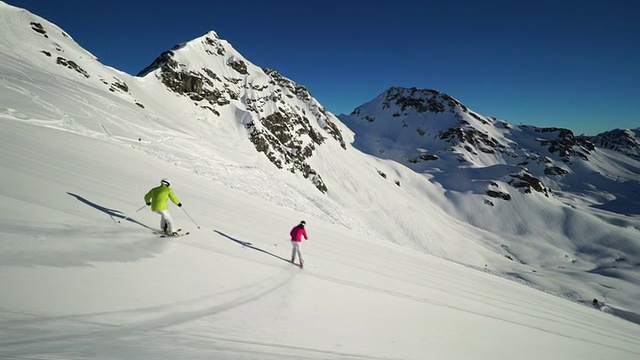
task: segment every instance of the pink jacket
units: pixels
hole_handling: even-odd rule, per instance
[[[291,241],[300,242],[301,242],[303,236],[308,241],[308,237],[305,229],[303,226],[297,225],[290,231]]]

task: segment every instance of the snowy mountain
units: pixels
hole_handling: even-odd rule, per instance
[[[342,148],[346,148],[341,132],[325,109],[301,86],[270,69],[262,69],[252,64],[235,51],[226,41],[220,39],[214,31],[202,37],[176,46],[172,50],[165,52],[137,76],[152,76],[161,81],[168,89],[189,99],[197,106],[210,111],[215,117],[230,116],[235,119],[247,129],[250,139],[257,151],[264,153],[278,168],[301,172],[305,178],[310,178],[320,191],[328,190],[320,175],[306,162],[318,146],[322,146],[327,139],[338,142]],[[232,114],[227,114],[229,108],[235,109]]]
[[[426,353],[439,358],[496,358],[514,352],[524,359],[543,356],[570,359],[598,358],[635,359],[640,353],[640,276],[639,159],[601,146],[596,139],[577,137],[568,130],[517,126],[473,112],[453,97],[431,90],[393,88],[341,119],[326,111],[304,87],[270,69],[260,69],[213,32],[171,48],[135,77],[103,65],[63,30],[40,17],[0,2],[0,139],[2,143],[0,207],[0,354],[4,358],[214,358],[235,359],[332,358],[423,359]],[[156,237],[158,218],[143,205],[143,194],[168,176],[184,208],[169,208],[177,224],[192,234],[177,240]],[[307,266],[301,271],[289,264],[288,230],[301,219],[306,219],[311,239],[303,247]]]
[[[590,137],[585,137],[590,141],[600,148],[615,150],[623,153],[637,160],[640,159],[640,128],[635,129],[625,129],[627,130],[616,129],[609,131]]]
[[[542,231],[534,236],[538,239],[552,239],[560,237],[572,246],[565,249],[582,258],[579,249],[603,242],[607,243],[601,232],[576,234],[563,222],[550,233],[542,226],[531,226],[538,219],[544,219],[550,208],[565,213],[559,216],[597,217],[604,220],[612,232],[619,232],[620,228],[638,230],[637,220],[640,207],[639,184],[639,164],[633,154],[638,142],[632,136],[633,132],[617,130],[591,138],[576,136],[568,129],[514,125],[498,119],[477,114],[452,97],[434,90],[391,88],[370,102],[359,107],[348,116],[343,115],[339,118],[356,133],[354,147],[378,157],[393,160],[429,177],[435,183],[439,184],[451,198],[475,198],[475,206],[467,208],[453,206],[448,213],[476,226],[505,235],[520,236],[524,233]],[[626,258],[629,254],[628,243],[637,246],[638,233],[626,230],[615,235],[615,239],[625,239],[612,246],[605,245],[609,258]],[[536,262],[537,253],[531,258],[518,257],[522,263]],[[622,219],[611,223],[609,216],[614,214]],[[487,222],[487,217],[494,215],[502,220]],[[532,211],[538,214],[532,219],[525,215]],[[577,226],[589,228],[591,220]],[[593,208],[610,212],[606,216]],[[637,248],[630,253],[637,254]]]

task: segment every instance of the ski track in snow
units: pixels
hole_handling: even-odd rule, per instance
[[[289,283],[295,274],[291,272],[286,272],[279,278],[247,284],[239,288],[219,293],[214,293],[195,299],[186,300],[180,303],[146,308],[138,308],[121,311],[53,317],[41,317],[36,315],[32,320],[28,314],[8,314],[9,320],[3,322],[4,339],[0,343],[4,356],[31,356],[39,353],[38,348],[45,354],[65,353],[68,341],[73,341],[76,347],[82,348],[83,342],[88,344],[118,342],[120,346],[127,346],[128,342],[134,343],[138,341],[152,342],[151,347],[158,347],[158,355],[165,354],[162,346],[171,342],[172,337],[179,337],[180,332],[174,332],[170,328],[193,320],[214,317],[218,314],[252,302],[275,291]],[[61,323],[74,329],[74,332],[61,335],[56,334]],[[233,295],[231,300],[211,305],[214,299],[223,297],[226,293]],[[113,318],[127,319],[119,324],[110,323]],[[262,344],[258,342],[246,342],[250,344],[272,347],[276,344]],[[221,338],[208,338],[209,342],[226,341]],[[36,328],[39,334],[30,334],[25,340],[25,334],[29,333]],[[27,348],[23,353],[19,348]],[[204,303],[204,307],[199,303]]]

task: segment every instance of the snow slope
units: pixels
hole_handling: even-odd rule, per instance
[[[51,128],[35,126],[20,118],[1,116],[3,152],[1,159],[0,244],[0,357],[8,359],[31,358],[99,359],[204,358],[237,359],[422,359],[426,357],[492,359],[508,356],[523,359],[553,358],[574,359],[636,359],[640,353],[640,326],[607,313],[480,271],[370,237],[303,212],[275,205],[169,164],[130,147]],[[200,228],[176,207],[171,209],[177,224],[193,234],[177,239],[160,238],[151,232],[159,219],[146,208],[135,214],[144,192],[168,172],[184,208]],[[304,271],[287,262],[290,252],[286,232],[302,218],[307,221],[310,239],[303,247],[306,264]],[[244,247],[235,240],[252,242],[253,247]],[[134,211],[130,221],[116,222]]]
[[[0,2],[0,152],[0,358],[129,359],[173,358],[266,359],[356,359],[493,358],[636,359],[640,353],[640,329],[634,321],[637,289],[633,271],[614,276],[596,275],[576,266],[564,274],[559,269],[515,264],[504,255],[519,245],[513,238],[475,227],[451,215],[446,209],[468,203],[400,164],[334,145],[320,148],[313,161],[331,190],[324,195],[300,175],[280,171],[253,148],[239,122],[208,117],[150,77],[136,78],[104,66],[46,20]],[[159,217],[143,207],[143,195],[163,177],[169,177],[184,208],[170,208],[176,223],[192,235],[176,239],[160,238],[151,231],[158,227]],[[306,219],[311,240],[302,244],[306,263],[304,271],[290,264],[289,228]],[[555,247],[542,242],[532,247],[541,261],[572,263]],[[71,61],[90,74],[56,63],[57,56]],[[588,303],[596,296],[606,304],[598,309]],[[31,29],[33,21],[44,26],[46,35]],[[552,213],[539,226],[556,224]],[[566,294],[560,288],[576,294],[573,300],[557,296]],[[522,273],[537,278],[535,283],[523,280]],[[344,138],[353,139],[353,134],[344,129]]]

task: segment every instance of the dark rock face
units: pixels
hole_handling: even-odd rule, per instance
[[[565,175],[569,173],[570,172],[566,170],[557,166],[551,166],[544,169],[544,173],[547,175]]]
[[[87,78],[91,77],[90,76],[89,74],[76,63],[74,61],[65,59],[61,57],[57,57],[56,62],[58,64],[68,68],[74,70],[82,75]]]
[[[127,92],[129,91],[129,88],[125,82],[118,80],[116,80],[112,85],[113,88],[118,89],[126,93]]]
[[[48,35],[46,35],[47,32],[45,31],[43,25],[37,22],[31,22],[30,24],[33,31],[34,31],[43,35],[47,38],[48,38]]]
[[[453,108],[462,106],[462,104],[450,96],[442,93],[436,90],[412,88],[409,89],[396,87],[392,87],[386,91],[386,98],[383,103],[383,107],[390,108],[392,103],[396,105],[404,112],[408,109],[412,109],[419,113],[429,112],[436,113],[444,112]]]
[[[231,99],[237,99],[237,94],[229,91],[221,91],[216,87],[214,82],[221,82],[220,78],[210,70],[206,69],[202,69],[202,73],[190,70],[181,70],[180,64],[173,58],[175,53],[171,50],[162,53],[153,63],[138,74],[138,76],[143,76],[156,69],[160,69],[161,80],[166,87],[172,91],[189,97],[193,101],[205,101],[209,104],[200,105],[218,116],[219,112],[214,109],[218,106],[223,106],[229,104]],[[180,49],[179,45],[173,49]]]
[[[504,152],[504,146],[502,145],[495,139],[473,127],[468,127],[466,128],[451,128],[438,133],[438,137],[444,141],[456,144],[466,144],[470,145],[468,151],[473,152],[473,148],[485,153],[493,154],[497,151]]]
[[[391,102],[400,107],[401,111],[405,111],[408,108],[413,108],[417,113],[431,112],[436,113],[445,111],[445,106],[439,97],[440,93],[438,91],[426,89],[422,90],[415,88],[410,89],[412,95],[408,96],[405,96],[405,92],[401,89],[397,88],[393,88],[389,90],[384,106],[389,107]],[[414,96],[417,94],[421,95],[418,97]]]
[[[523,189],[524,193],[531,193],[533,190],[543,194],[548,197],[550,192],[550,191],[544,184],[541,180],[533,176],[529,173],[525,171],[515,174],[509,174],[510,179],[507,183],[516,188]]]
[[[421,153],[416,157],[410,157],[406,160],[410,163],[414,164],[423,161],[432,161],[437,160],[440,158],[438,156],[426,153]]]
[[[240,60],[230,60],[228,64],[228,65],[239,73],[243,75],[248,75],[247,67],[246,63]]]
[[[571,130],[559,128],[540,128],[535,130],[540,133],[557,132],[558,134],[557,138],[553,140],[539,140],[540,144],[548,147],[549,152],[553,153],[557,153],[560,158],[565,162],[570,162],[573,155],[574,156],[578,156],[583,160],[588,161],[588,156],[595,147],[593,143],[584,138],[575,137]]]
[[[317,145],[321,145],[325,140],[322,136],[306,124],[301,118],[289,117],[289,115],[281,113],[275,113],[259,120],[267,131],[262,131],[252,122],[246,126],[250,134],[250,139],[255,146],[257,151],[264,153],[279,169],[284,169],[286,164],[290,166],[288,170],[292,172],[299,171],[306,178],[310,178],[319,190],[323,192],[327,192],[327,187],[323,182],[320,175],[307,164],[306,160],[312,157],[314,151]],[[301,134],[307,133],[312,140],[312,143],[306,145],[296,134],[295,125],[301,125],[301,127],[297,132]]]
[[[486,193],[489,196],[495,198],[500,198],[504,200],[511,200],[511,195],[507,193],[499,191],[491,190],[487,190]],[[493,203],[490,204],[493,205]]]

